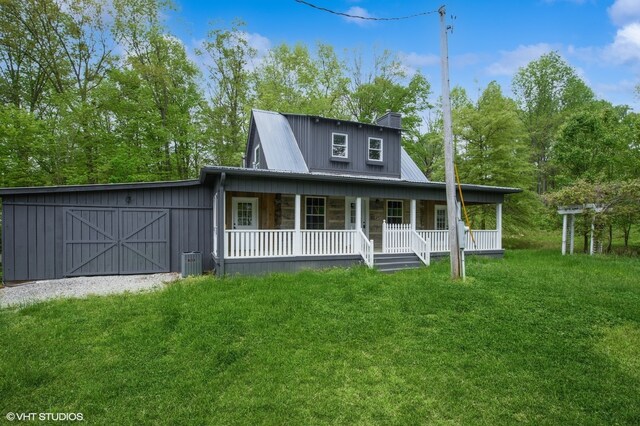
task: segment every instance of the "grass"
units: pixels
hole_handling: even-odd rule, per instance
[[[306,424],[311,423],[368,424],[640,424],[640,263],[635,258],[612,256],[584,256],[562,257],[555,251],[523,250],[507,252],[504,260],[469,259],[467,269],[471,278],[465,283],[452,283],[448,278],[448,262],[437,263],[429,268],[386,275],[364,269],[334,270],[262,277],[206,278],[186,280],[155,293],[54,301],[0,312],[0,416],[7,412],[82,412],[87,422],[102,424],[158,423],[163,424]]]

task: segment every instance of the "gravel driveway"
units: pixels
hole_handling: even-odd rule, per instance
[[[91,295],[102,295],[144,291],[162,288],[166,282],[170,282],[179,278],[179,273],[162,273],[164,274],[80,277],[43,281],[38,281],[26,283],[13,287],[0,288],[0,308],[16,305],[24,305],[54,298],[82,298]]]

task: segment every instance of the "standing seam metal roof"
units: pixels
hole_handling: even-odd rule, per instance
[[[279,170],[296,172],[301,173],[308,173],[309,171],[298,145],[292,130],[286,117],[278,113],[254,109],[252,112],[254,120],[268,168],[272,170]]]
[[[409,155],[402,146],[401,148],[401,179],[407,181],[424,183],[429,182],[428,180]]]

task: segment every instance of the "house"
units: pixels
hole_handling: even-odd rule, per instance
[[[445,183],[428,181],[401,145],[401,116],[390,111],[372,124],[307,115],[287,114],[253,110],[243,167],[204,167],[198,179],[190,181],[0,189],[3,212],[3,256],[4,281],[47,279],[83,275],[128,274],[180,271],[182,252],[203,252],[203,267],[221,274],[254,273],[349,265],[362,263],[384,270],[428,263],[430,258],[446,255],[448,248]],[[495,204],[497,229],[473,231],[474,239],[467,244],[467,251],[500,257],[503,253],[501,242],[502,204],[505,196],[519,189],[462,184],[466,204]]]

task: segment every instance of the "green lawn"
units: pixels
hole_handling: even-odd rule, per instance
[[[319,423],[400,424],[640,424],[640,260],[631,257],[579,256],[562,258],[557,251],[509,251],[503,260],[469,260],[467,284],[450,282],[447,261],[424,269],[386,275],[363,269],[335,270],[258,278],[200,279],[183,281],[162,292],[49,302],[17,310],[0,310],[0,418],[7,412],[82,412],[87,423],[114,424],[158,423],[163,424],[315,424]]]

